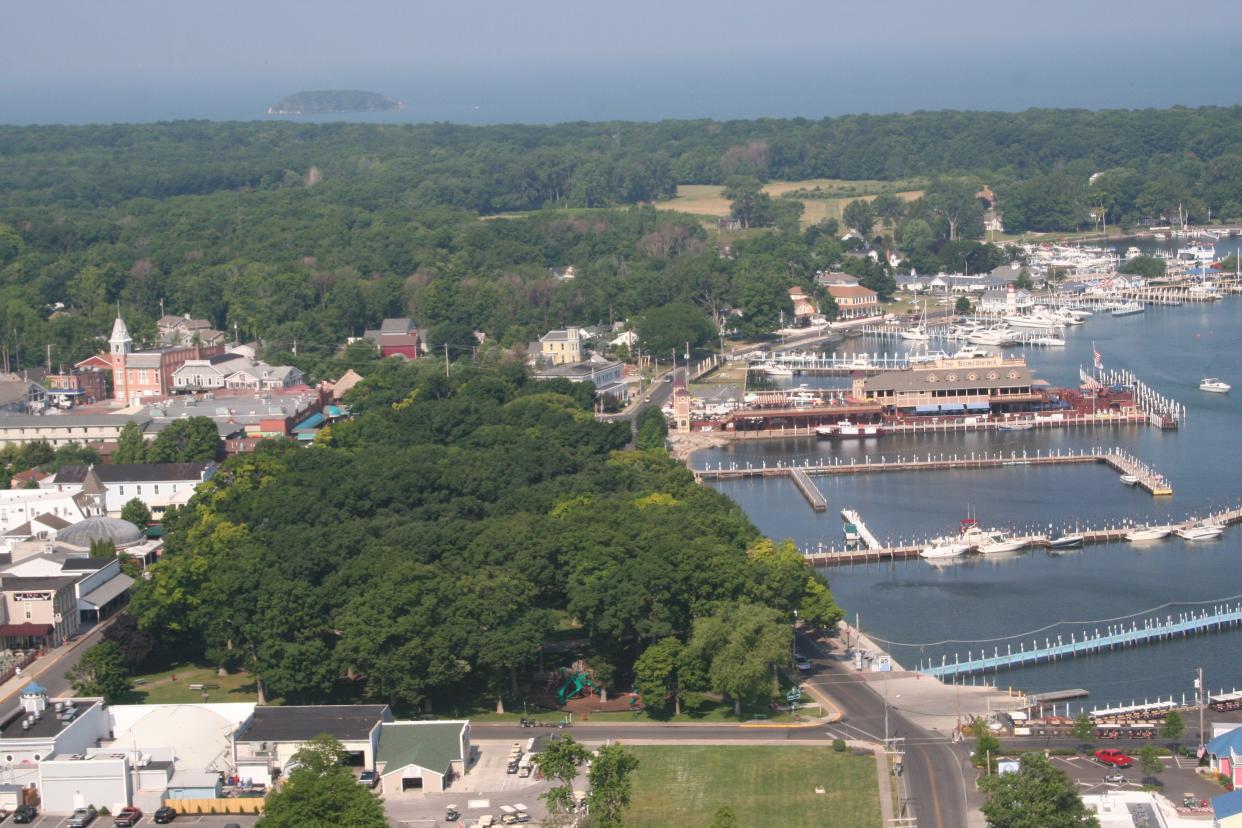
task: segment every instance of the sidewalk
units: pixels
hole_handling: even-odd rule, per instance
[[[113,617],[93,626],[90,631],[69,644],[58,647],[44,654],[22,670],[21,675],[15,675],[0,686],[0,709],[14,698],[22,689],[32,681],[41,681],[45,675],[57,675],[56,670],[68,670],[63,662],[81,648],[97,642],[101,633],[117,616]],[[71,695],[72,690],[66,690],[64,694]],[[52,696],[61,695],[53,692]]]

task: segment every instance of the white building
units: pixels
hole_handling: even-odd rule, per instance
[[[326,733],[340,741],[349,758],[349,764],[375,770],[381,723],[393,721],[392,712],[387,705],[322,705],[318,706],[290,706],[256,707],[252,714],[240,727],[233,738],[233,759],[238,776],[269,785],[275,771],[285,769],[298,751],[313,737]]]
[[[377,769],[381,782],[381,793],[386,797],[412,791],[438,793],[448,789],[451,779],[463,777],[468,767],[470,755],[470,726],[468,720],[450,721],[418,721],[386,722],[381,725]]]
[[[0,490],[0,534],[6,533],[49,515],[64,520],[67,526],[100,512],[93,497],[79,497],[81,490],[80,486],[73,491],[37,489]],[[50,524],[47,528],[53,538],[55,533]]]
[[[67,494],[75,494],[82,491],[102,492],[106,514],[117,516],[128,501],[137,498],[150,508],[155,503],[164,503],[166,497],[186,491],[192,492],[200,483],[211,478],[219,467],[214,463],[196,462],[192,463],[71,465],[64,466],[54,475],[41,481],[39,488]]]

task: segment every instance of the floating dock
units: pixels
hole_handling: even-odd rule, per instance
[[[790,472],[790,476],[796,486],[806,499],[814,511],[827,511],[827,499],[802,469],[792,468]]]

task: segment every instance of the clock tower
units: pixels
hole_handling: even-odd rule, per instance
[[[113,376],[114,399],[123,404],[128,404],[130,397],[126,368],[127,355],[132,352],[133,342],[123,320],[118,313],[109,342]]]

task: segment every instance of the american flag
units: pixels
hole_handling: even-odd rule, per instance
[[[1102,359],[1100,352],[1093,347],[1093,360],[1094,366],[1096,370],[1103,370],[1103,366]]]

